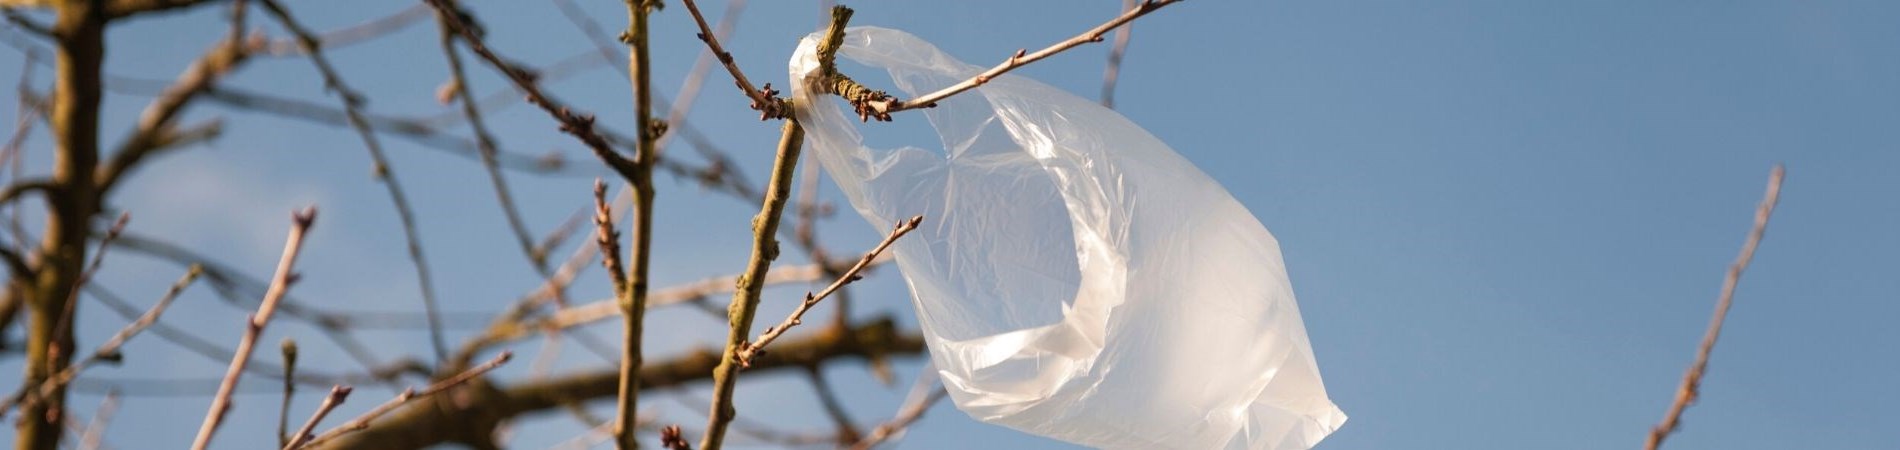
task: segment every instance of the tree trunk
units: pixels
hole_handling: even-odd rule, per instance
[[[36,385],[69,365],[74,351],[73,320],[76,285],[84,268],[91,220],[98,211],[98,199],[92,176],[98,160],[98,122],[101,97],[101,67],[104,55],[103,41],[106,18],[103,0],[80,0],[59,4],[57,21],[53,29],[58,42],[57,65],[58,73],[51,111],[56,150],[53,187],[46,194],[49,212],[33,286],[28,291],[29,317],[25,385]],[[25,450],[57,450],[62,436],[67,392],[63,387],[44,397],[23,406],[15,448]]]

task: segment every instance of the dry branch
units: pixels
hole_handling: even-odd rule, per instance
[[[536,251],[535,244],[514,200],[500,166],[498,145],[482,117],[479,104],[475,102],[460,54],[454,47],[455,36],[444,18],[438,13],[440,45],[448,63],[451,78],[449,83],[453,99],[459,102],[476,141],[481,163],[495,192],[497,202],[500,207],[521,251],[543,278],[550,276],[543,254]],[[432,10],[423,5],[419,5],[424,12]]]
[[[320,48],[327,49],[335,49],[359,43],[368,42],[400,31],[415,23],[432,15],[433,10],[426,5],[416,4],[392,14],[363,22],[355,25],[319,33],[315,36]],[[309,55],[300,39],[281,39],[262,43],[253,47],[253,52],[274,57],[295,57]]]
[[[1753,225],[1738,256],[1728,268],[1712,318],[1699,346],[1695,360],[1685,374],[1674,399],[1661,422],[1650,430],[1645,445],[1645,450],[1657,450],[1667,436],[1679,426],[1681,414],[1699,397],[1699,386],[1706,369],[1709,357],[1720,333],[1741,276],[1749,264],[1765,233],[1766,228],[1778,200],[1779,192],[1786,173],[1782,166],[1778,165],[1772,169],[1765,194],[1757,208]]]
[[[313,447],[347,434],[368,428],[375,420],[414,400],[433,396],[439,393],[462,385],[478,378],[512,359],[512,352],[504,351],[487,362],[436,382],[419,391],[408,389],[390,400],[319,436],[310,440],[307,446]]]
[[[114,392],[108,392],[94,413],[92,420],[80,435],[80,440],[76,448],[80,450],[100,450],[103,445],[103,435],[120,405],[121,396]]]
[[[631,47],[627,64],[634,106],[636,134],[633,177],[626,180],[634,191],[634,203],[630,263],[624,280],[617,284],[621,312],[623,319],[620,365],[620,379],[614,432],[617,449],[632,450],[637,448],[636,426],[638,418],[639,368],[643,362],[643,323],[646,309],[652,244],[653,207],[655,192],[651,179],[656,155],[654,147],[658,135],[663,134],[667,123],[655,121],[651,116],[652,103],[648,15],[657,6],[658,0],[625,0],[629,23],[620,39]],[[597,184],[597,199],[602,198],[601,189]]]
[[[1100,96],[1100,101],[1103,106],[1112,109],[1114,105],[1113,97],[1123,59],[1128,45],[1131,39],[1133,24],[1117,28],[1114,42],[1108,55],[1104,71],[1103,84]],[[1137,0],[1123,0],[1123,12],[1135,9]]]
[[[447,0],[426,0],[442,14],[447,24],[461,36],[463,42],[473,51],[510,80],[516,87],[527,95],[530,102],[540,107],[561,124],[561,131],[571,134],[580,140],[612,169],[626,179],[636,179],[637,168],[633,161],[615,152],[610,144],[595,129],[593,115],[577,114],[563,104],[542,92],[537,82],[537,76],[523,67],[505,60],[489,49],[475,25],[469,22],[473,16]]]
[[[776,235],[789,194],[791,182],[804,138],[804,131],[796,119],[786,119],[767,191],[760,213],[753,220],[753,243],[748,264],[740,278],[728,309],[729,327],[725,349],[714,372],[714,399],[709,414],[707,431],[699,446],[703,450],[718,450],[722,445],[726,429],[737,412],[731,401],[739,370],[739,353],[745,347],[760,299],[764,278],[778,253],[779,247]]]
[[[290,286],[297,277],[293,271],[295,262],[301,250],[305,234],[314,222],[316,209],[308,208],[292,215],[293,223],[271,285],[256,313],[252,315],[233,358],[192,447],[195,450],[204,450],[228,411],[231,397],[262,331],[269,321]]]
[[[141,114],[132,135],[119,145],[112,157],[95,175],[101,192],[107,192],[148,156],[163,150],[180,147],[174,122],[192,102],[246,62],[250,55],[249,49],[256,41],[248,41],[235,30],[208,51],[184,71],[176,81],[162,91]]]
[[[560,310],[547,317],[528,321],[510,320],[493,325],[482,339],[484,347],[524,337],[537,331],[569,329],[620,315],[617,298],[597,301]],[[709,278],[655,291],[649,295],[648,309],[671,306],[700,300],[712,295],[732,293],[739,278],[738,274]],[[825,278],[828,273],[844,271],[842,267],[829,267],[812,264],[772,268],[766,275],[763,282],[766,286],[795,283],[807,283]],[[887,254],[873,261],[873,265],[883,264],[890,260]]]
[[[478,380],[459,402],[414,405],[395,412],[366,429],[313,448],[375,450],[397,450],[420,449],[444,443],[479,442],[489,438],[500,422],[525,415],[615,397],[619,387],[618,369],[608,369],[507,386],[490,386]],[[836,332],[821,333],[780,342],[769,355],[763,355],[748,372],[761,374],[782,369],[793,369],[851,358],[874,359],[922,353],[924,346],[921,336],[900,333],[890,319],[881,319]],[[642,389],[649,391],[672,388],[708,379],[721,360],[719,349],[704,348],[642,366],[640,373]]]
[[[330,392],[312,415],[282,447],[285,450],[293,450],[301,447],[314,436],[311,435],[315,428],[333,409],[342,404],[353,390],[350,386],[337,385],[332,387]]]
[[[374,176],[381,181],[396,208],[407,246],[408,253],[416,272],[423,305],[430,321],[429,336],[437,361],[448,357],[447,347],[442,338],[431,274],[421,246],[421,240],[411,204],[382,149],[381,145],[361,111],[363,98],[361,94],[348,86],[320,49],[320,42],[314,33],[303,26],[276,0],[259,0],[266,10],[299,39],[309,54],[309,58],[323,78],[326,88],[336,93],[342,101],[346,115],[372,159]]]
[[[279,413],[279,420],[277,432],[280,446],[287,446],[291,439],[289,434],[288,425],[289,414],[295,391],[295,374],[296,364],[299,354],[299,349],[294,339],[286,338],[280,342],[280,353],[284,361],[283,396]]]
[[[1003,62],[971,78],[945,88],[907,100],[891,98],[847,98],[860,106],[860,115],[887,120],[890,113],[919,108],[933,107],[936,103],[950,96],[981,86],[996,77],[1022,66],[1084,44],[1102,41],[1105,33],[1149,13],[1182,0],[1144,0],[1138,5],[1119,16],[1081,34],[1032,53],[1020,50]]]
[[[135,320],[117,332],[85,359],[68,366],[58,374],[45,380],[31,390],[25,384],[0,404],[0,417],[4,417],[5,413],[18,402],[29,401],[36,397],[42,398],[50,395],[56,390],[73,380],[80,372],[102,360],[115,359],[119,357],[119,349],[132,338],[155,323],[176,297],[200,275],[201,271],[194,267],[180,279],[149,309]]]
[[[701,32],[696,36],[705,43],[709,49],[735,79],[735,84],[752,103],[748,107],[761,112],[760,119],[789,118],[791,113],[790,104],[783,99],[776,97],[776,91],[772,89],[769,82],[762,88],[755,87],[736,64],[734,57],[719,44],[717,37],[706,21],[693,0],[682,0]]]
[[[919,420],[929,408],[947,396],[947,391],[940,386],[925,396],[912,402],[908,402],[893,419],[877,426],[866,438],[852,445],[851,450],[868,450],[894,436],[900,434],[912,424]]]
[[[810,308],[839,290],[845,285],[862,278],[860,274],[867,267],[882,253],[899,238],[916,228],[923,220],[923,216],[916,216],[898,223],[888,235],[876,246],[864,255],[851,267],[825,288],[814,295],[808,292],[804,299],[782,323],[768,328],[755,340],[744,345],[738,352],[738,358],[741,366],[749,366],[752,359],[763,352],[763,348],[775,340],[786,331],[802,322],[802,317]]]

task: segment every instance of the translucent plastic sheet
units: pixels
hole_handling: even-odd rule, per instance
[[[878,228],[920,213],[928,220],[895,246],[894,256],[910,287],[934,363],[957,407],[978,420],[1085,445],[1123,449],[1308,449],[1345,422],[1346,416],[1327,399],[1275,239],[1234,197],[1163,143],[1114,111],[1027,78],[1005,75],[918,113],[903,113],[896,120],[928,120],[941,138],[940,148],[869,149],[837,98],[815,92],[809,84],[818,73],[815,35],[804,39],[790,63],[797,115],[807,132],[809,146],[860,214]],[[915,36],[889,28],[850,28],[839,56],[889,73],[908,99],[969,78],[984,68],[962,63]],[[872,73],[857,73],[859,80],[881,85]]]

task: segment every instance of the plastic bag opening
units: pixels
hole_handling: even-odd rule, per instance
[[[957,407],[978,420],[1077,443],[1105,448],[1308,449],[1343,423],[1346,416],[1327,399],[1275,240],[1260,222],[1220,186],[1153,136],[1112,110],[1027,78],[1005,75],[921,112],[940,136],[939,148],[870,149],[836,100],[811,88],[817,74],[816,33],[802,41],[790,64],[797,118],[806,128],[808,146],[857,211],[875,226],[888,228],[892,219],[921,214],[931,219],[893,247],[937,370]],[[875,27],[852,27],[838,56],[888,72],[894,85],[911,98],[981,73],[906,32]]]

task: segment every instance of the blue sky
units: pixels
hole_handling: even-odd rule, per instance
[[[1780,209],[1741,287],[1698,403],[1666,448],[1900,448],[1900,360],[1893,359],[1900,306],[1900,76],[1900,4],[1889,2],[1295,2],[1193,1],[1138,20],[1117,95],[1117,108],[1222,183],[1279,238],[1329,393],[1352,419],[1320,449],[1584,449],[1636,447],[1671,399],[1775,163],[1789,169]],[[343,130],[201,104],[186,122],[223,117],[225,137],[158,161],[131,180],[112,202],[133,215],[131,230],[194,245],[263,277],[277,257],[289,209],[316,202],[323,211],[295,294],[308,302],[355,310],[414,311],[419,304],[396,218],[355,136]],[[478,164],[387,137],[395,171],[415,198],[438,293],[452,311],[487,311],[534,287],[537,277],[516,251]],[[855,24],[905,29],[974,64],[993,64],[1019,48],[1048,45],[1113,16],[1121,2],[966,2],[858,1]],[[737,271],[746,257],[747,221],[757,206],[665,178],[660,184],[655,277],[661,286]],[[432,98],[446,71],[426,22],[377,43],[334,50],[337,63],[378,114],[423,115],[447,111]],[[216,10],[128,22],[110,34],[110,73],[170,79],[223,32]],[[816,2],[755,1],[745,10],[730,46],[754,81],[780,84],[795,41],[819,26]],[[550,64],[590,47],[548,2],[475,1],[497,50],[527,63]],[[713,72],[689,120],[762,181],[778,126],[756,122],[723,73]],[[132,396],[107,437],[120,448],[189,441],[206,398]],[[941,404],[901,444],[906,448],[1073,448],[1064,444],[973,421]],[[532,229],[546,233],[588,202],[592,169],[561,176],[510,175]],[[827,423],[800,377],[764,377],[740,392],[741,411],[784,428],[820,429]],[[128,347],[129,363],[87,372],[98,379],[215,377],[223,367],[146,335]],[[517,105],[490,119],[508,152],[558,152],[583,167],[594,160],[538,111]],[[671,3],[655,17],[656,87],[672,98],[700,48],[685,9]],[[613,124],[628,122],[630,96],[618,73],[603,66],[549,85],[557,95]],[[899,364],[897,386],[882,388],[854,363],[829,370],[860,423],[881,421],[900,403],[918,363]],[[182,269],[153,259],[116,251],[99,280],[134,304],[148,304]],[[275,389],[259,378],[246,383],[236,421],[219,439],[225,449],[274,443]],[[1098,95],[1106,44],[1054,57],[1017,72],[1087,97]],[[235,342],[243,315],[199,286],[164,319],[215,342]],[[233,85],[331,102],[307,61],[261,60],[237,75]],[[719,341],[722,325],[702,314],[681,310],[657,314],[655,354]],[[291,5],[315,29],[336,28],[406,8],[410,3],[354,0]],[[884,270],[857,288],[858,316],[912,314],[901,281]],[[290,335],[306,343],[307,365],[342,370],[350,362],[306,325],[272,326],[266,342]],[[868,248],[882,233],[845,213],[819,227],[835,253]],[[544,448],[579,432],[572,420],[551,414],[513,431],[516,448]],[[383,359],[428,355],[423,334],[404,330],[364,332]],[[115,142],[148,98],[115,93],[106,98],[105,142]],[[690,389],[683,403],[655,397],[667,418],[698,427],[704,392]],[[125,322],[88,302],[81,346],[90,346]],[[584,8],[608,30],[625,25],[620,2],[584,0]],[[935,143],[919,116],[898,116],[891,139]],[[570,344],[558,360],[564,370],[604,367],[605,363]],[[28,167],[45,167],[51,151],[42,130],[28,143]],[[595,272],[578,282],[577,297],[605,297],[608,283]],[[343,413],[364,410],[388,389],[363,389]],[[12,82],[25,58],[7,48],[0,73]],[[485,68],[472,83],[482,93],[505,86]],[[769,290],[767,299],[793,300],[803,287]],[[295,411],[312,409],[322,393],[306,390]],[[527,376],[525,359],[504,370],[509,378]],[[450,339],[475,332],[465,320]],[[783,300],[761,317],[781,317]]]

